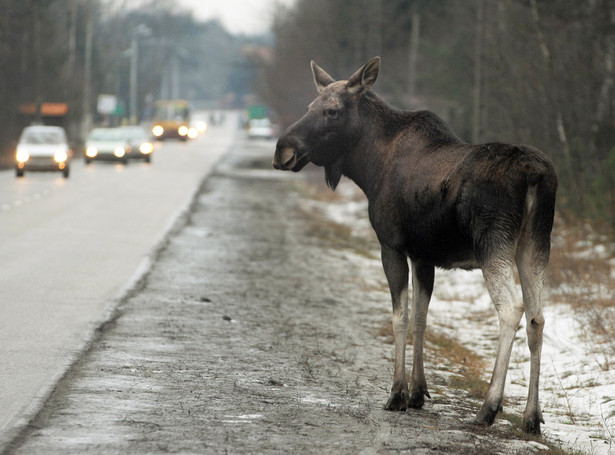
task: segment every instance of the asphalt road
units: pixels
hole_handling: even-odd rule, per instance
[[[451,373],[432,351],[427,355],[426,371],[432,396],[423,409],[401,413],[384,411],[392,374],[389,295],[379,261],[373,260],[375,243],[356,238],[326,217],[310,195],[318,193],[311,176],[322,182],[322,172],[294,174],[273,171],[270,166],[273,141],[240,141],[204,182],[185,215],[179,218],[142,281],[118,303],[117,311],[49,397],[40,413],[2,454],[152,454],[157,453],[213,454],[228,453],[285,454],[289,453],[340,454],[530,454],[546,449],[544,445],[519,438],[504,418],[488,429],[468,425],[479,402],[468,397],[466,392],[448,386]]]
[[[0,366],[0,449],[35,415],[55,384],[84,349],[101,323],[109,317],[119,300],[150,266],[152,256],[179,215],[186,210],[202,180],[210,171],[214,163],[229,150],[237,129],[237,115],[228,115],[224,125],[210,128],[205,135],[191,142],[169,141],[157,146],[151,164],[134,161],[127,165],[97,162],[87,166],[80,160],[73,160],[70,179],[64,180],[59,173],[27,173],[23,179],[16,179],[13,171],[0,172]]]

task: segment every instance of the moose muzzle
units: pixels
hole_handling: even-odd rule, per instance
[[[296,172],[300,171],[309,161],[308,153],[299,151],[302,148],[283,137],[277,142],[274,158],[272,164],[275,169],[282,170],[290,170]]]
[[[297,155],[295,149],[292,147],[281,147],[279,144],[276,148],[276,150],[272,164],[275,169],[282,170],[290,170],[296,165],[297,159]]]

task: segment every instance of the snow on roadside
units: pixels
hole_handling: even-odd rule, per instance
[[[543,435],[552,440],[560,440],[564,447],[596,455],[612,455],[615,450],[615,370],[606,368],[604,356],[585,344],[579,322],[572,311],[564,305],[546,303],[544,312],[546,321],[543,344],[541,372],[541,405],[546,423],[543,427]],[[436,327],[485,358],[494,360],[497,348],[498,324],[497,316],[483,283],[481,271],[446,271],[438,270],[436,277],[434,296],[430,305],[430,326]],[[525,319],[522,319],[513,349],[505,394],[505,409],[521,416],[524,410],[529,378],[529,353],[525,329]],[[489,379],[491,371],[485,371],[485,379]]]
[[[544,310],[546,322],[542,355],[540,399],[544,417],[543,434],[550,440],[560,441],[565,448],[593,455],[615,455],[615,370],[601,350],[587,344],[579,319],[567,305],[550,303],[547,295]],[[480,270],[470,272],[459,270],[448,271],[437,270],[434,293],[429,310],[429,326],[455,339],[493,364],[497,350],[498,330],[498,319],[485,287]],[[340,200],[323,202],[310,201],[310,207],[316,205],[331,221],[349,226],[354,235],[372,235],[367,218],[367,202],[356,198],[352,182],[342,181],[338,190],[344,196]],[[529,353],[526,340],[525,319],[522,319],[513,349],[505,394],[505,409],[521,416],[525,406],[529,376]],[[489,381],[491,370],[484,372],[484,378]],[[375,250],[374,259],[380,255]]]

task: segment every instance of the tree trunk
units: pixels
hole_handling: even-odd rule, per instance
[[[407,90],[407,94],[409,102],[412,103],[416,93],[417,69],[419,47],[420,31],[420,14],[416,10],[412,12],[411,23],[411,33],[409,51],[408,85]]]
[[[611,32],[605,38],[604,67],[604,76],[598,96],[596,110],[591,127],[591,135],[590,146],[592,149],[592,156],[597,149],[597,138],[600,127],[604,122],[606,116],[611,102],[611,93],[615,80],[615,35]],[[607,10],[606,13],[610,14],[609,21],[609,29],[612,30],[615,25],[615,13]]]
[[[474,144],[481,142],[482,136],[481,114],[482,110],[482,71],[483,49],[485,22],[485,4],[484,0],[477,0],[476,22],[475,31],[474,61],[473,102],[472,135],[472,141]]]
[[[562,150],[565,166],[572,189],[571,194],[575,204],[579,209],[582,205],[582,196],[575,173],[571,157],[570,149],[558,94],[557,91],[558,86],[556,73],[554,66],[553,59],[542,29],[536,0],[530,0],[530,5],[532,17],[536,35],[540,49],[547,71],[547,85],[551,87],[551,94],[550,98],[555,112],[555,123],[556,131]]]

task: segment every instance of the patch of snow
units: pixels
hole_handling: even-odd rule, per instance
[[[545,321],[540,383],[541,405],[545,422],[542,433],[549,439],[561,441],[565,447],[594,455],[615,455],[615,368],[599,347],[589,345],[578,317],[567,305],[550,303],[547,297],[544,310]],[[497,315],[484,285],[481,271],[438,270],[428,317],[428,326],[456,339],[465,346],[494,363],[496,354],[499,331]],[[529,379],[529,352],[523,318],[514,343],[505,392],[505,406],[517,415],[523,415]],[[366,233],[370,228],[366,213],[367,202],[332,202],[323,203],[311,201],[333,221],[351,227],[355,234]],[[587,248],[582,255],[605,258],[609,255],[606,247],[588,243],[579,246]],[[615,275],[615,260],[611,260],[612,275]],[[611,289],[598,289],[600,293],[612,293]],[[491,374],[491,366],[484,376],[488,380]],[[318,400],[306,396],[303,401]],[[588,291],[580,288],[579,293]],[[520,286],[517,294],[521,297]]]
[[[313,394],[309,394],[305,396],[300,398],[300,402],[303,403],[314,404],[321,405],[329,407],[332,406],[336,406],[330,401],[326,399],[317,397]]]
[[[255,420],[259,420],[263,418],[263,414],[246,414],[248,415],[230,416],[226,416],[220,421],[229,424],[241,424],[250,423]]]

